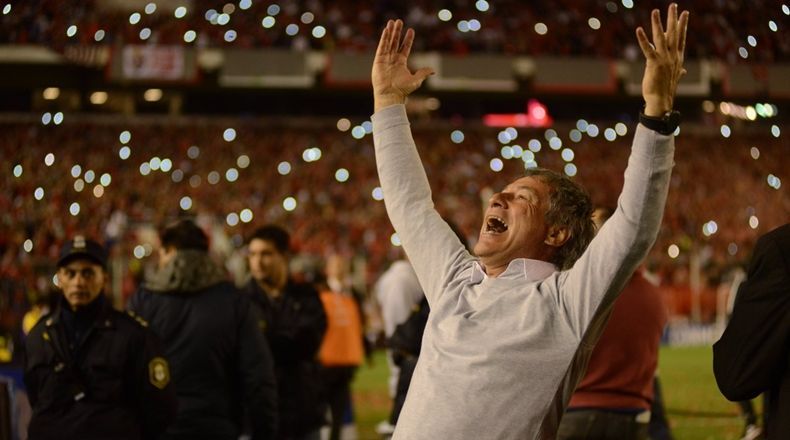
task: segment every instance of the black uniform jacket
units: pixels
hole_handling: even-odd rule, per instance
[[[281,297],[276,300],[271,300],[252,279],[244,290],[260,309],[266,325],[265,332],[274,356],[279,398],[280,429],[276,438],[283,440],[297,438],[318,429],[324,424],[325,407],[321,398],[322,393],[321,370],[317,357],[327,326],[327,321],[323,306],[316,290],[310,285],[289,281],[285,287]]]
[[[724,396],[733,401],[752,399],[761,393],[765,393],[765,414],[767,439],[790,439],[790,223],[770,232],[759,239],[748,272],[748,278],[739,288],[731,319],[722,337],[714,346],[714,372],[718,385]]]
[[[276,388],[271,356],[262,329],[263,324],[256,309],[244,295],[231,283],[223,281],[193,292],[154,292],[141,287],[130,300],[128,307],[149,322],[149,327],[162,339],[171,367],[179,404],[179,412],[176,422],[168,429],[166,438],[236,440],[243,431],[245,415],[250,419],[252,439],[271,439],[276,428],[277,418]]]
[[[66,332],[62,306],[58,307],[53,314],[44,316],[32,329],[26,340],[25,379],[33,412],[29,428],[29,439],[142,439],[155,438],[174,419],[177,408],[174,388],[169,380],[169,367],[156,336],[144,327],[144,323],[126,313],[115,311],[103,297],[99,297],[98,311],[92,324],[71,350]]]
[[[387,342],[388,347],[392,350],[393,360],[399,368],[399,375],[389,424],[396,425],[401,411],[414,373],[421,349],[422,339],[429,315],[430,309],[427,298],[423,297],[420,302],[405,321],[397,326]]]

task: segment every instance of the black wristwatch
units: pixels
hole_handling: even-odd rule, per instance
[[[640,112],[639,118],[639,122],[646,127],[659,133],[665,135],[670,135],[674,133],[679,126],[681,117],[680,112],[672,110],[659,117],[646,116],[643,112]]]

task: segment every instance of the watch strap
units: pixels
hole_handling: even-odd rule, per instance
[[[659,117],[647,116],[641,111],[639,117],[639,122],[646,127],[659,133],[665,135],[670,135],[674,133],[680,124],[680,112],[672,110]]]

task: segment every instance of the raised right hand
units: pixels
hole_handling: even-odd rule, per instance
[[[667,26],[665,31],[662,25],[659,10],[652,10],[651,17],[653,42],[651,43],[642,27],[637,28],[636,33],[637,39],[646,59],[646,67],[642,83],[642,92],[645,103],[644,113],[648,116],[659,117],[672,109],[675,95],[680,77],[687,72],[683,67],[686,35],[689,14],[687,10],[678,15],[678,6],[675,2],[669,6],[667,17]]]
[[[389,20],[382,34],[376,53],[372,69],[372,81],[374,96],[374,110],[377,111],[387,106],[395,104],[403,104],[407,96],[419,87],[428,75],[435,73],[429,68],[422,68],[413,73],[409,70],[407,63],[414,38],[414,32],[411,28],[407,30],[401,44],[400,40],[403,24],[402,20]]]

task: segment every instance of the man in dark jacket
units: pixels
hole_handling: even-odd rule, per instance
[[[252,278],[245,288],[245,292],[261,309],[266,325],[266,336],[273,351],[279,396],[280,429],[276,438],[282,440],[318,440],[320,428],[324,423],[325,408],[321,401],[321,388],[320,369],[317,356],[327,325],[325,313],[317,292],[311,285],[298,283],[289,278],[288,267],[288,258],[290,247],[290,236],[283,228],[270,225],[257,229],[248,241],[248,261]]]
[[[182,220],[164,229],[160,236],[161,242],[159,269],[146,282],[130,301],[129,308],[148,321],[151,329],[159,335],[164,343],[179,401],[179,411],[176,421],[167,431],[165,439],[237,439],[242,432],[247,414],[253,439],[270,439],[276,429],[276,388],[272,367],[272,358],[261,329],[262,321],[246,297],[225,279],[225,273],[208,255],[208,239],[204,232],[190,220]]]
[[[731,401],[749,400],[764,392],[765,400],[765,430],[767,439],[785,439],[790,431],[790,333],[790,222],[766,234],[758,240],[748,272],[748,278],[739,287],[731,319],[722,337],[714,346],[714,372],[720,391]]]
[[[422,338],[430,312],[430,307],[427,300],[424,296],[419,304],[415,306],[410,316],[403,323],[398,325],[392,335],[387,341],[387,345],[392,352],[393,361],[399,368],[398,380],[389,422],[392,426],[396,425],[406,397],[421,350]]]
[[[28,336],[25,360],[25,381],[33,411],[28,433],[30,439],[155,439],[176,416],[176,401],[174,389],[170,383],[169,366],[165,359],[158,338],[133,316],[114,310],[104,294],[104,288],[109,278],[106,271],[107,255],[102,245],[78,235],[64,245],[57,266],[57,281],[63,294],[52,314],[44,316],[31,330]]]

